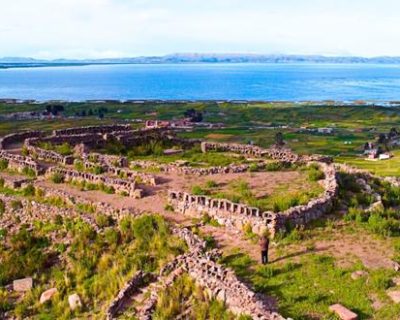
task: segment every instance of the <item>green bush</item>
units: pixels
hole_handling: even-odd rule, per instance
[[[192,187],[191,192],[194,195],[207,195],[207,190],[205,190],[200,186],[196,185]]]
[[[208,180],[206,183],[206,187],[209,188],[214,188],[218,187],[217,181],[216,183],[214,180]]]
[[[50,180],[54,183],[59,184],[64,182],[64,176],[60,173],[53,173],[50,178]]]
[[[97,225],[101,228],[103,228],[108,227],[112,225],[112,220],[110,216],[103,214],[97,214],[95,220]]]
[[[0,217],[2,217],[2,216],[5,212],[6,210],[6,206],[4,201],[0,199]]]
[[[54,148],[56,152],[64,156],[70,155],[74,152],[73,151],[69,143],[66,142],[62,144],[57,146]]]
[[[4,159],[0,159],[0,171],[2,171],[8,168],[8,161]]]
[[[34,196],[35,194],[35,187],[31,184],[27,185],[23,190],[23,195],[27,197],[28,196]]]
[[[22,202],[19,200],[12,200],[10,205],[11,205],[12,210],[15,211],[23,208]]]
[[[91,169],[91,172],[94,174],[99,175],[105,172],[104,171],[104,170],[102,166],[98,165],[97,165]]]
[[[24,167],[22,170],[22,174],[23,174],[30,177],[35,177],[36,175],[36,174],[35,170],[29,167]]]
[[[79,160],[75,160],[74,162],[74,166],[75,170],[79,171],[80,172],[84,171],[85,167],[84,169],[84,165],[83,162]]]
[[[310,165],[308,168],[308,179],[313,182],[321,180],[325,178],[325,176],[324,174],[319,167],[320,166],[314,166]]]

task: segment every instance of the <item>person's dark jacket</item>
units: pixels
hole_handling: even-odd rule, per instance
[[[269,239],[266,237],[261,237],[259,241],[259,244],[261,251],[268,251],[269,245]]]

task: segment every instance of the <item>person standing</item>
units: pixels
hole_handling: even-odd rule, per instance
[[[269,237],[268,233],[266,233],[262,235],[259,241],[260,248],[261,252],[261,262],[262,264],[266,264],[268,263],[268,259],[269,241]]]

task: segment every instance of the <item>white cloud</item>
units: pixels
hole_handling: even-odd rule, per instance
[[[347,54],[371,56],[382,55],[400,55],[400,2],[396,0],[257,0],[76,0],[0,0],[0,56],[32,56],[48,58],[70,57],[79,58],[111,57],[160,54],[176,52],[244,52],[273,53],[339,54]]]

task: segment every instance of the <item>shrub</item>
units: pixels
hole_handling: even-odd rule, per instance
[[[215,188],[219,185],[213,180],[208,180],[206,183],[206,187],[209,188]]]
[[[35,194],[35,187],[31,184],[27,185],[23,190],[23,195],[26,196],[34,196]]]
[[[8,161],[4,159],[1,159],[0,162],[0,171],[2,171],[8,168]]]
[[[22,174],[23,174],[30,177],[35,177],[36,175],[36,174],[35,170],[29,167],[24,167],[22,170]]]
[[[269,162],[271,163],[267,163],[266,168],[265,166],[266,171],[278,171],[282,169],[283,168],[283,164],[280,162]]]
[[[79,171],[80,172],[84,171],[84,167],[83,162],[79,160],[75,160],[74,162],[74,166],[75,170]]]
[[[18,200],[15,200],[11,201],[11,207],[13,211],[15,211],[23,208],[22,202]]]
[[[52,178],[50,178],[53,183],[59,184],[64,182],[64,176],[60,173],[53,173],[51,177]]]
[[[104,173],[104,171],[103,167],[102,167],[98,165],[96,165],[96,166],[91,169],[93,170],[91,170],[93,174],[99,175],[103,173]]]
[[[250,172],[257,172],[259,169],[257,165],[258,164],[253,164],[255,163],[251,164],[250,163],[248,170]]]
[[[4,201],[0,199],[0,218],[5,212],[6,208],[5,203]]]
[[[55,147],[55,151],[60,154],[64,156],[71,155],[73,152],[71,146],[70,147],[69,143],[66,142],[62,144]]]
[[[110,216],[103,214],[98,214],[95,219],[96,223],[100,228],[104,228],[109,226],[112,225],[112,220]]]
[[[208,192],[201,187],[197,185],[196,185],[192,187],[191,191],[193,195],[206,195],[207,193]]]
[[[325,176],[323,172],[322,172],[318,166],[316,166],[311,165],[308,169],[308,179],[313,182],[321,180],[325,178]]]

